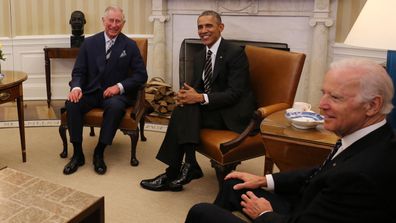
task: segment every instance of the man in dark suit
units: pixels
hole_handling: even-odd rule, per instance
[[[340,136],[339,142],[324,163],[318,168],[260,176],[239,172],[233,172],[226,176],[223,190],[218,195],[214,204],[201,203],[194,206],[189,212],[186,222],[190,223],[195,222],[244,222],[229,211],[241,211],[255,222],[278,223],[284,222],[293,223],[301,222],[308,223],[334,223],[346,222],[350,223],[395,222],[396,200],[395,184],[396,170],[395,166],[396,154],[396,143],[393,131],[386,119],[386,115],[392,110],[392,99],[394,92],[393,84],[389,76],[381,66],[372,61],[359,59],[349,59],[333,63],[330,69],[325,76],[320,104],[321,109],[325,118],[324,127]]]
[[[201,128],[226,129],[241,133],[248,123],[255,108],[255,101],[249,85],[249,73],[247,57],[242,48],[234,45],[221,37],[224,26],[218,13],[211,11],[205,11],[199,16],[197,21],[199,37],[205,46],[194,59],[193,79],[191,83],[185,83],[177,94],[177,102],[179,106],[173,111],[164,140],[156,158],[168,165],[166,172],[154,178],[141,181],[141,185],[144,189],[159,191],[167,190],[176,191],[182,190],[182,185],[187,184],[192,180],[202,177],[203,173],[196,160],[195,153],[195,148],[200,142],[199,133]],[[185,154],[185,164],[181,163]]]
[[[81,166],[85,163],[84,155],[82,149],[82,143],[83,117],[85,113],[96,107],[104,108],[103,121],[100,132],[99,140],[94,152],[93,162],[95,171],[99,174],[104,174],[107,168],[103,158],[103,154],[106,146],[112,144],[112,141],[127,107],[132,105],[133,101],[136,97],[137,91],[147,80],[147,74],[145,66],[139,50],[135,42],[120,32],[125,24],[125,18],[121,8],[111,6],[106,9],[102,20],[105,30],[86,39],[81,47],[72,72],[72,79],[69,84],[71,88],[66,104],[68,124],[70,136],[70,140],[73,145],[74,151],[73,156],[70,161],[64,168],[64,174],[72,174]]]

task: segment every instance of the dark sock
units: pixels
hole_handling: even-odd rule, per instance
[[[195,150],[196,144],[190,143],[186,144],[183,144],[183,147],[182,147],[185,153],[185,161],[186,163],[190,163],[193,166],[198,165],[196,158]]]
[[[94,156],[98,156],[103,157],[104,152],[106,145],[106,144],[99,142],[98,143],[94,151]]]
[[[82,143],[77,143],[73,142],[72,145],[73,143],[73,149],[74,149],[73,153],[73,157],[77,156],[79,157],[83,156],[82,147]]]

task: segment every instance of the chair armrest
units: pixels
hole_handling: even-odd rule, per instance
[[[286,109],[290,107],[290,105],[286,103],[276,103],[278,104],[274,104],[267,106],[258,108],[257,110],[262,118],[263,119],[269,115],[273,113],[281,110]]]
[[[227,153],[228,152],[242,143],[242,142],[246,137],[250,135],[254,135],[258,133],[258,131],[256,132],[260,124],[264,118],[273,113],[290,107],[290,105],[286,103],[278,103],[271,105],[267,106],[258,108],[253,114],[252,118],[249,123],[248,125],[242,133],[237,137],[227,142],[220,144],[220,149],[223,154]]]
[[[145,111],[145,84],[138,89],[136,101],[134,105],[133,106],[133,110],[131,113],[131,118],[137,121],[138,122],[142,117]]]

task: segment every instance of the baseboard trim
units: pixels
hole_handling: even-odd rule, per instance
[[[167,130],[167,125],[155,124],[149,123],[145,123],[145,127],[144,128],[146,132],[146,130],[149,131],[162,132],[166,132]]]
[[[25,125],[25,127],[48,127],[59,126],[60,124],[60,120],[31,120],[27,121],[24,121]],[[19,125],[18,121],[3,121],[1,122],[0,123],[0,128],[15,128],[19,127]]]
[[[25,121],[25,127],[55,127],[60,125],[60,120],[32,120],[28,121]],[[150,123],[146,123],[144,127],[145,131],[166,132],[167,129],[167,125],[155,124]],[[18,128],[19,126],[18,121],[1,121],[0,124],[0,128]]]

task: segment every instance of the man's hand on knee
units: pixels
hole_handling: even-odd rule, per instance
[[[104,91],[103,96],[104,98],[108,98],[113,96],[116,95],[120,94],[120,87],[119,89],[118,85],[114,85],[110,87],[109,87]]]
[[[71,92],[69,92],[67,99],[68,100],[71,102],[76,103],[80,101],[78,100],[80,100],[82,96],[82,92],[80,88],[73,88]]]

